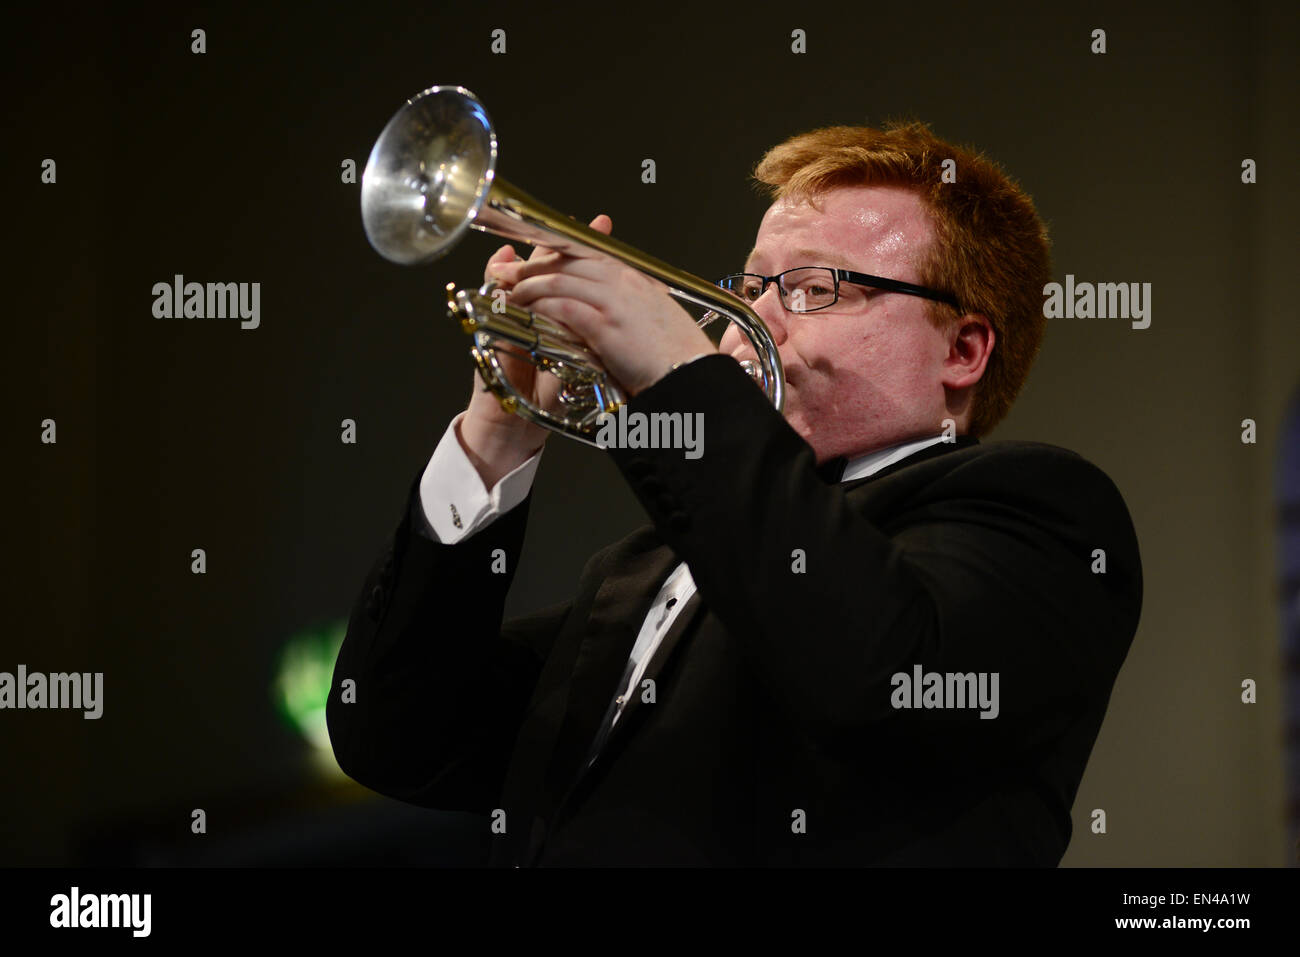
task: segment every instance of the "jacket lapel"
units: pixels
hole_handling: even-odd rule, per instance
[[[586,756],[626,666],[648,608],[678,559],[647,527],[644,531],[643,550],[624,558],[600,586],[594,598],[585,631],[574,658],[564,718],[546,775],[546,790],[555,802],[580,773]]]
[[[589,763],[586,750],[569,778],[567,787],[552,805],[557,813],[574,797],[592,772],[618,748],[634,722],[635,713],[646,706],[641,702],[641,683],[656,677],[670,657],[675,646],[701,616],[702,602],[697,590],[681,610],[658,646],[618,720],[609,733],[594,763]],[[671,559],[661,577],[660,584],[678,561],[669,551]],[[585,742],[588,749],[600,727],[595,726]],[[607,709],[610,700],[616,692],[612,688],[603,700],[603,707]],[[620,664],[625,664],[631,648],[630,644]],[[637,624],[638,632],[641,622],[639,618]]]

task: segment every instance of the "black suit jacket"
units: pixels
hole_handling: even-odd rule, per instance
[[[502,624],[502,609],[524,538],[528,501],[461,543],[443,546],[420,532],[417,470],[399,526],[365,581],[337,662],[327,721],[337,761],[350,776],[378,792],[421,806],[496,814],[493,865],[1056,865],[1069,842],[1071,805],[1140,615],[1141,575],[1137,541],[1123,500],[1106,475],[1073,452],[1033,442],[980,443],[970,438],[932,446],[866,479],[835,485],[819,477],[811,450],[728,356],[709,356],[678,369],[631,400],[629,411],[704,411],[704,455],[691,461],[679,449],[610,451],[654,523],[592,557],[572,601]],[[655,694],[635,693],[593,767],[584,761],[653,597],[678,560],[689,563],[698,591],[660,645],[646,673]],[[981,720],[978,709],[895,709],[891,677],[916,666],[936,673],[999,673],[999,715]],[[341,702],[344,680],[355,680],[356,703]],[[492,573],[495,550],[506,553],[507,574]]]

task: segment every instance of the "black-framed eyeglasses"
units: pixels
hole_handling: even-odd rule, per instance
[[[731,274],[717,281],[718,286],[751,304],[761,297],[769,283],[776,283],[783,306],[791,312],[801,314],[828,308],[840,299],[840,283],[846,282],[892,292],[916,296],[948,304],[960,310],[959,302],[952,294],[905,282],[842,269],[827,267],[796,267],[774,276],[746,273]]]

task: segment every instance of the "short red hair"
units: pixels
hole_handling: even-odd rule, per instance
[[[773,199],[804,199],[816,206],[817,194],[842,186],[896,185],[917,191],[931,214],[936,240],[921,266],[919,283],[953,294],[962,305],[963,313],[944,303],[929,302],[929,317],[939,328],[952,327],[965,312],[986,315],[997,338],[981,380],[974,387],[969,434],[985,435],[1006,415],[1028,375],[1045,331],[1042,290],[1050,280],[1049,238],[1032,200],[996,163],[977,152],[940,140],[922,122],[893,123],[881,129],[843,126],[824,128],[795,136],[766,152],[753,174]],[[955,182],[943,182],[945,160],[955,160]]]

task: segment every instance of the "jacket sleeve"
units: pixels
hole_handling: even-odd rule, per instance
[[[516,735],[547,654],[569,610],[567,602],[502,625],[504,603],[521,552],[530,498],[458,544],[443,545],[417,531],[419,474],[411,485],[402,519],[367,576],[351,614],[346,636],[337,658],[327,710],[327,724],[336,760],[350,777],[373,790],[410,803],[447,810],[489,814],[499,797]]]
[[[1136,535],[1121,497],[1105,474],[1074,453],[1046,445],[1016,443],[951,451],[962,463],[929,471],[934,481],[911,486],[875,514],[851,502],[842,488],[825,484],[816,473],[813,452],[730,357],[718,355],[683,366],[632,399],[628,411],[703,413],[703,454],[688,459],[681,449],[612,449],[611,453],[664,540],[688,563],[703,598],[734,637],[755,673],[795,724],[809,733],[837,736],[895,716],[893,676],[902,672],[999,673],[1001,722],[977,722],[1013,749],[1029,748],[1062,730],[1050,725],[1085,702],[1105,701],[1135,630],[1142,598]],[[1096,549],[1106,552],[1106,572],[1097,572]],[[970,721],[968,713],[925,718]]]

